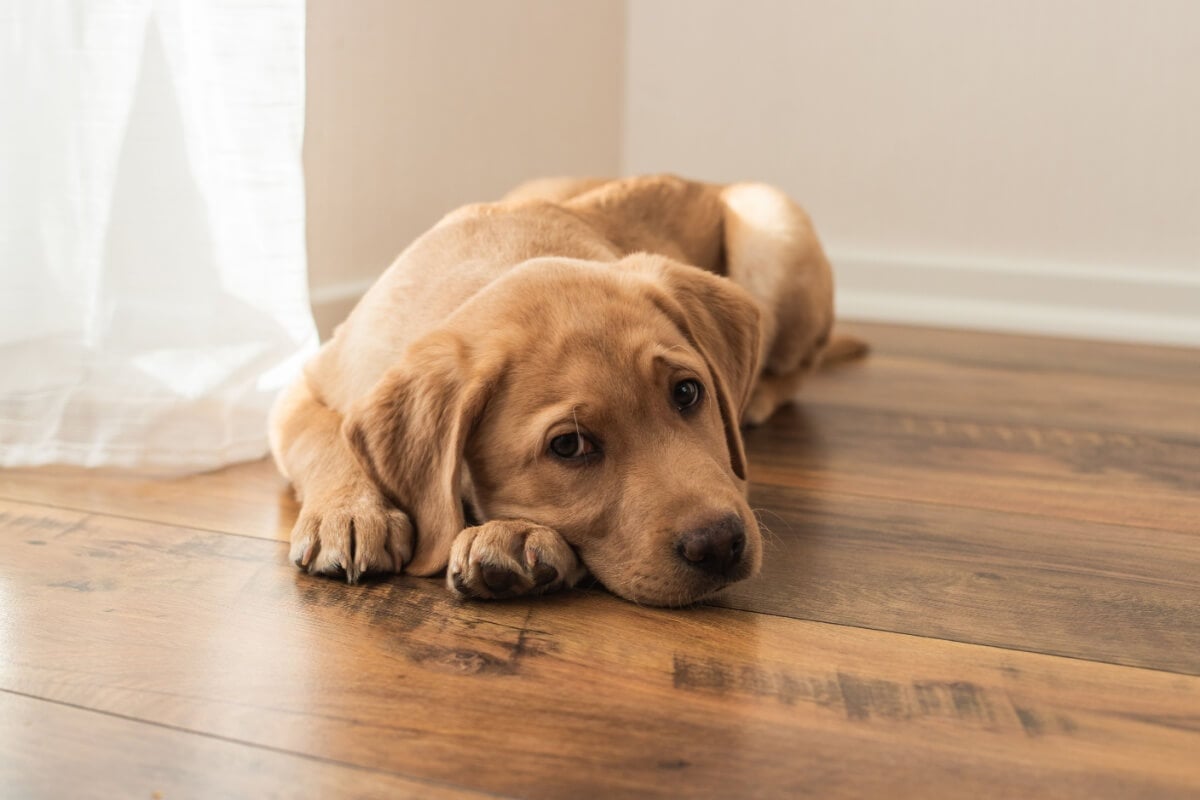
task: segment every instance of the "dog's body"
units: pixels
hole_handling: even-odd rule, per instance
[[[666,176],[615,181],[556,179],[523,185],[500,202],[455,210],[399,256],[276,405],[271,420],[272,449],[281,471],[291,479],[303,504],[293,535],[292,558],[309,572],[345,574],[351,582],[366,572],[446,573],[451,587],[465,595],[494,598],[571,586],[590,570],[613,592],[640,602],[670,605],[690,602],[758,571],[762,540],[745,498],[746,473],[739,424],[761,422],[788,400],[827,347],[832,320],[832,279],[828,263],[805,214],[778,190],[759,184],[707,185]],[[480,524],[468,528],[464,505]]]

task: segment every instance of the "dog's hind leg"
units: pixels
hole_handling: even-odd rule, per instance
[[[795,395],[805,375],[815,368],[836,340],[838,352],[865,353],[865,345],[847,337],[830,338],[834,315],[832,270],[807,214],[782,191],[762,183],[737,183],[719,189],[723,209],[724,273],[756,298],[763,312],[762,351],[762,371],[743,420],[751,425],[763,422]]]

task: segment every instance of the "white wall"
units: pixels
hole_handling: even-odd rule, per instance
[[[823,0],[634,0],[629,3],[624,171],[673,171],[715,180],[757,178],[779,183],[810,209],[839,270],[839,306],[847,316],[1103,337],[1200,344],[1200,4],[1191,0],[1007,0],[999,2],[952,0]]]
[[[626,5],[618,0],[353,0],[310,0],[308,7],[308,99],[305,156],[308,202],[310,283],[319,324],[326,335],[369,284],[407,244],[445,213],[461,204],[494,198],[524,179],[547,174],[614,174],[620,171]]]

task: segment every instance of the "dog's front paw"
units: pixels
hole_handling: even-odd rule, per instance
[[[570,545],[556,531],[536,524],[510,520],[497,520],[462,530],[454,541],[447,570],[447,583],[452,590],[461,596],[479,599],[496,599],[544,593],[574,586],[587,574]]]
[[[304,503],[292,533],[291,560],[300,568],[314,574],[344,575],[348,582],[354,583],[364,574],[386,572],[399,573],[412,557],[414,538],[411,522],[405,513],[389,505],[376,494],[365,492],[360,495],[326,499],[315,499]]]

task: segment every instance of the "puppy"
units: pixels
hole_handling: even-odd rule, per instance
[[[763,184],[708,185],[666,175],[618,180],[555,179],[524,184],[498,203],[467,206],[448,215],[401,254],[276,403],[270,419],[271,448],[278,467],[292,482],[303,505],[292,535],[291,559],[309,573],[343,575],[352,583],[366,573],[406,572],[427,577],[445,571],[450,589],[469,598],[498,598],[570,588],[590,572],[612,592],[637,603],[672,606],[692,603],[757,572],[763,555],[759,527],[746,501],[747,469],[739,425],[761,423],[786,401],[829,348],[833,318],[831,269],[805,213],[781,192]]]

